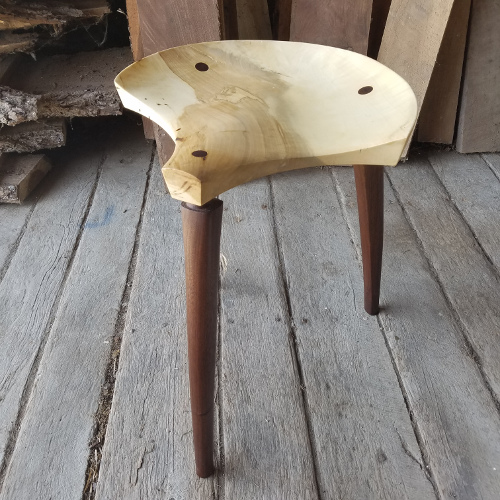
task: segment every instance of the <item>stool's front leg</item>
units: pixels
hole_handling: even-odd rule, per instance
[[[221,201],[215,199],[200,207],[183,202],[181,210],[182,214],[185,262],[187,305],[187,324],[190,390],[196,469],[197,474],[201,477],[209,477],[214,471],[213,459],[214,439],[213,433],[214,417],[214,390],[218,300],[219,260],[221,227],[223,210]]]
[[[379,303],[383,245],[383,192],[384,188],[383,175],[383,166],[354,165],[360,227],[364,283],[364,295],[365,309],[368,314],[373,315],[379,313]]]

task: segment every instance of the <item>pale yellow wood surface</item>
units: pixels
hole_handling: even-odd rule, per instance
[[[358,54],[330,47],[302,43],[267,41],[227,41],[205,43],[179,47],[154,54],[131,65],[118,75],[115,82],[124,106],[150,118],[167,131],[176,143],[176,150],[163,168],[164,177],[173,198],[201,205],[230,188],[260,177],[293,169],[322,165],[355,164],[396,165],[416,120],[416,99],[409,85],[395,73],[377,62]]]

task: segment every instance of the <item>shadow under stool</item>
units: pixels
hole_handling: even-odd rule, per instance
[[[124,106],[154,121],[166,131],[176,143],[175,152],[161,170],[172,198],[181,200],[186,274],[189,373],[196,469],[199,477],[209,477],[213,472],[214,388],[218,301],[219,255],[223,203],[216,197],[223,192],[257,178],[295,169],[324,165],[354,165],[361,234],[365,309],[370,314],[378,314],[383,242],[383,165],[396,165],[415,125],[417,110],[416,98],[408,84],[395,73],[376,61],[356,53],[330,47],[303,43],[268,41],[224,41],[181,46],[154,54],[131,65],[116,77],[115,83]]]

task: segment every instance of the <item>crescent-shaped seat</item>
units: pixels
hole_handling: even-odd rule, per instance
[[[173,155],[162,169],[171,197],[200,206],[228,189],[260,177],[293,169],[323,165],[396,165],[415,123],[417,112],[416,99],[409,85],[395,73],[376,61],[346,50],[304,43],[269,41],[225,41],[203,43],[172,48],[149,56],[124,69],[114,80],[124,106],[153,120],[171,136],[176,145]]]
[[[190,388],[196,468],[199,477],[207,477],[213,473],[214,378],[217,329],[220,240],[223,208],[222,201],[214,198],[226,190],[259,177],[294,169],[323,165],[353,164],[358,198],[365,291],[365,309],[370,314],[378,313],[383,241],[383,165],[396,165],[413,129],[417,113],[416,99],[409,85],[394,72],[375,61],[356,53],[329,47],[303,43],[262,41],[226,41],[204,43],[173,48],[147,57],[131,65],[118,75],[115,82],[124,106],[150,118],[169,133],[176,145],[173,155],[163,167],[164,177],[172,197],[181,200],[186,274],[188,348]]]

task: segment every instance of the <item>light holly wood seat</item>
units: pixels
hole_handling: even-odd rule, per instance
[[[176,143],[175,152],[163,169],[164,177],[172,197],[201,206],[228,189],[262,176],[293,169],[322,165],[366,164],[379,165],[396,165],[415,122],[417,110],[416,100],[410,87],[401,77],[379,63],[356,53],[334,48],[303,43],[259,41],[227,41],[198,44],[174,48],[147,57],[131,65],[119,74],[115,82],[124,106],[149,118],[165,129]]]
[[[175,151],[162,170],[171,196],[182,201],[182,211],[186,269],[187,317],[191,401],[197,474],[205,478],[213,473],[213,416],[219,251],[222,216],[222,202],[214,198],[226,190],[259,177],[294,169],[323,165],[354,164],[359,209],[365,291],[365,308],[370,315],[378,313],[383,235],[383,165],[396,165],[415,124],[417,113],[416,99],[409,85],[399,76],[374,60],[349,51],[304,43],[263,41],[225,41],[182,46],[154,54],[131,65],[118,75],[115,82],[124,106],[150,118],[167,131],[176,144]]]

